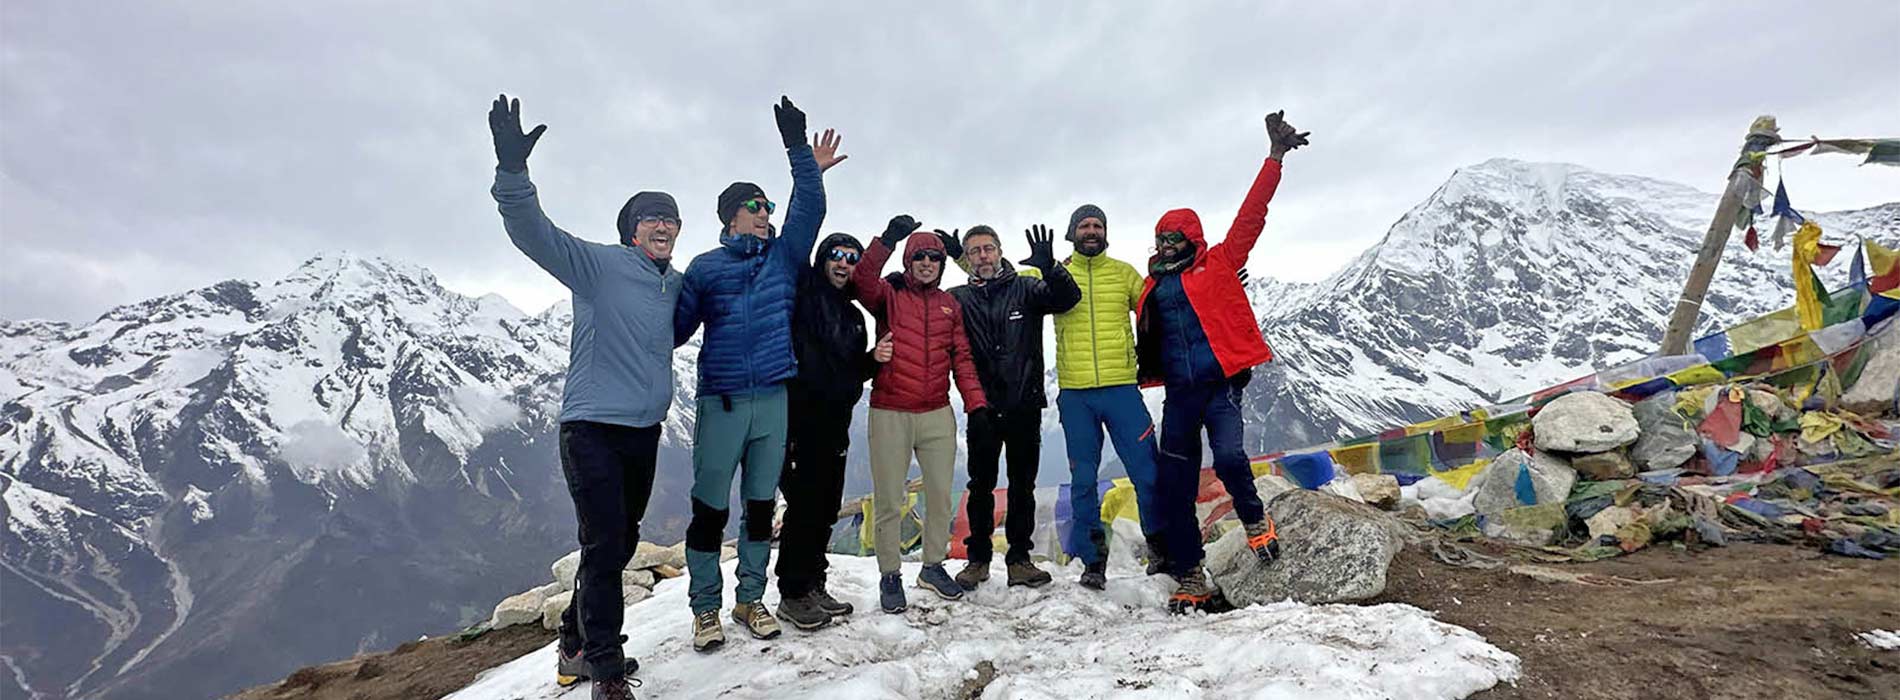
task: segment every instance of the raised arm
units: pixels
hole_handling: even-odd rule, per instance
[[[1235,268],[1244,267],[1251,252],[1263,231],[1267,211],[1281,178],[1282,159],[1286,152],[1307,144],[1306,138],[1310,132],[1296,132],[1294,128],[1283,121],[1282,111],[1267,115],[1265,121],[1270,141],[1270,155],[1263,164],[1248,192],[1227,234],[1220,243],[1210,247],[1209,256],[1222,256]]]
[[[571,290],[583,296],[592,296],[599,274],[598,245],[580,240],[555,226],[545,214],[538,200],[538,191],[529,178],[525,161],[547,126],[541,125],[525,135],[520,126],[519,102],[502,95],[493,103],[489,118],[498,163],[491,193],[497,203],[506,231],[515,247]]]
[[[776,248],[780,259],[801,266],[810,256],[827,211],[827,200],[821,173],[846,158],[835,153],[842,142],[831,129],[813,143],[806,142],[806,115],[782,95],[781,103],[774,106],[775,119],[790,160],[793,185],[786,216]]]
[[[885,231],[866,248],[863,259],[853,272],[853,294],[871,314],[882,316],[884,307],[892,291],[889,284],[881,278],[883,266],[892,255],[897,244],[921,225],[908,215],[899,215],[890,221]]]
[[[1055,262],[1053,250],[1053,233],[1047,226],[1036,225],[1025,232],[1032,255],[1020,263],[1041,272],[1041,278],[1032,289],[1030,302],[1035,309],[1045,314],[1059,314],[1067,311],[1079,303],[1081,295],[1079,287],[1067,270]]]

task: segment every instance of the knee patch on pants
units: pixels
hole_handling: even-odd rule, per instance
[[[747,500],[746,505],[746,519],[745,535],[747,540],[757,542],[770,541],[772,534],[772,528],[776,504],[775,500]]]
[[[729,510],[713,508],[696,498],[692,500],[693,515],[687,531],[686,544],[688,549],[705,552],[720,552],[722,545],[723,533],[729,514]]]

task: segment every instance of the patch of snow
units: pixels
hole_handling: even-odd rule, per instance
[[[651,598],[628,607],[626,651],[641,661],[642,694],[670,698],[954,698],[979,663],[989,662],[997,672],[982,698],[1247,697],[1356,698],[1458,698],[1519,677],[1519,660],[1470,631],[1435,620],[1428,612],[1403,604],[1310,606],[1287,602],[1216,615],[1173,616],[1162,608],[1171,585],[1165,577],[1142,577],[1130,568],[1115,568],[1106,595],[1077,586],[1078,565],[1056,572],[1056,582],[1036,591],[993,584],[951,603],[920,589],[907,588],[911,609],[902,615],[886,615],[877,608],[875,559],[832,555],[829,577],[834,594],[857,605],[858,613],[814,634],[789,630],[779,639],[758,642],[728,623],[729,644],[714,654],[692,652],[686,578],[663,581]],[[585,698],[591,690],[585,683],[564,691],[553,684],[554,644],[483,674],[448,700]],[[919,565],[910,564],[903,575],[910,586]]]
[[[1856,638],[1871,648],[1883,650],[1900,650],[1900,631],[1890,630],[1872,630],[1867,632],[1856,634]]]

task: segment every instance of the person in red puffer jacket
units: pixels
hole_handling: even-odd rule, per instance
[[[925,502],[923,569],[917,584],[948,600],[961,597],[962,589],[943,568],[954,510],[951,499],[958,428],[948,399],[952,375],[972,421],[983,419],[989,412],[968,344],[959,303],[940,286],[947,255],[941,240],[931,233],[916,233],[920,225],[909,216],[897,216],[866,251],[863,261],[853,272],[854,294],[875,320],[878,338],[891,338],[894,354],[873,377],[868,430],[873,481],[874,541],[882,579],[880,583],[880,606],[890,614],[907,609],[900,578],[900,524],[908,504],[906,484],[913,452],[923,474]],[[900,240],[904,241],[904,271],[880,278],[881,270]]]

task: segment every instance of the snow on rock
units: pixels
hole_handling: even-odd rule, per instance
[[[1388,566],[1404,546],[1404,528],[1392,517],[1368,505],[1317,491],[1294,489],[1275,496],[1267,505],[1268,514],[1275,520],[1280,539],[1280,559],[1264,567],[1247,544],[1244,528],[1232,529],[1206,548],[1205,567],[1231,604],[1243,606],[1288,599],[1311,603],[1327,603],[1364,600],[1384,591]]]
[[[1532,419],[1537,449],[1576,453],[1598,453],[1620,448],[1633,442],[1639,437],[1638,424],[1628,404],[1601,393],[1586,391],[1567,394],[1550,402]]]
[[[1054,584],[1034,590],[989,585],[953,603],[908,587],[912,610],[900,616],[877,613],[875,559],[833,555],[828,575],[831,592],[858,605],[860,612],[816,634],[788,631],[778,639],[760,642],[729,628],[727,647],[711,655],[692,652],[685,580],[662,581],[651,598],[628,607],[626,652],[641,660],[642,696],[672,698],[962,698],[976,682],[978,665],[986,662],[996,669],[981,698],[1202,698],[1281,697],[1360,699],[1458,698],[1518,678],[1520,660],[1465,629],[1437,621],[1426,611],[1400,604],[1364,606],[1281,603],[1216,615],[1171,616],[1162,608],[1170,585],[1165,577],[1142,577],[1129,568],[1113,568],[1106,596],[1077,586],[1078,567],[1058,573]],[[586,683],[564,690],[552,684],[553,643],[485,673],[449,700],[583,700],[592,690]],[[919,564],[907,564],[905,581],[914,580]],[[768,592],[765,603],[776,606],[776,593]]]
[[[1900,650],[1900,631],[1890,630],[1872,630],[1867,632],[1856,634],[1856,638],[1869,647],[1882,650]]]

